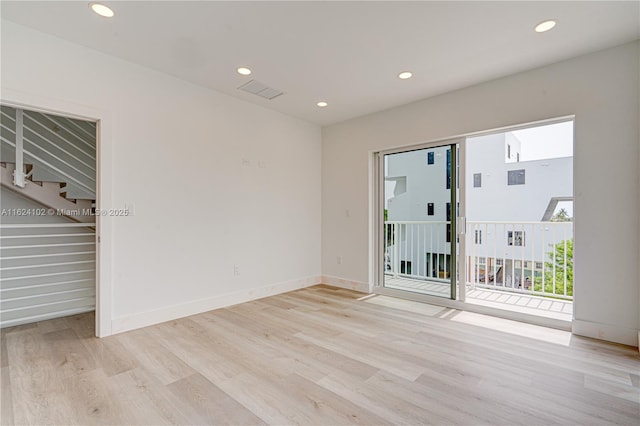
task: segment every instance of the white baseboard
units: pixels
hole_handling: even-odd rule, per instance
[[[322,277],[322,283],[325,284],[361,292],[366,293],[372,292],[368,283],[352,280],[332,276],[324,275]]]
[[[166,307],[159,309],[117,318],[112,321],[112,335],[180,318],[255,300],[319,284],[323,281],[321,276],[311,276],[303,278],[229,293],[209,298]]]
[[[631,346],[638,346],[638,341],[640,338],[640,331],[633,329],[586,321],[574,319],[572,323],[572,333],[577,335],[613,342]]]

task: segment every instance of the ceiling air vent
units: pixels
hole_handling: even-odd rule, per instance
[[[254,94],[263,98],[271,100],[285,93],[267,86],[255,80],[252,80],[241,86],[237,89]]]

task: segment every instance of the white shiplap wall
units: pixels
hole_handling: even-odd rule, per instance
[[[95,310],[95,231],[92,227],[82,226],[62,216],[14,216],[9,213],[20,210],[29,210],[34,211],[46,208],[3,187],[0,196],[1,209],[10,215],[3,216],[0,228],[0,319],[1,328]],[[12,228],[16,224],[23,226],[27,222],[38,227]],[[45,227],[52,224],[57,227]]]

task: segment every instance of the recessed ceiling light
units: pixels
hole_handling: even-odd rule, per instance
[[[89,3],[90,8],[97,14],[103,17],[107,17],[109,18],[114,16],[114,14],[113,10],[106,6],[102,4],[98,3]]]
[[[413,74],[412,73],[408,71],[405,71],[398,74],[398,78],[405,80],[411,78]]]
[[[546,20],[536,25],[535,30],[536,32],[540,33],[548,31],[554,28],[555,27],[557,22],[554,20]]]
[[[237,69],[237,72],[242,75],[250,75],[252,71],[248,68],[244,67],[241,67]]]
[[[324,101],[320,101],[316,103],[317,106],[322,108],[328,106],[328,103]]]

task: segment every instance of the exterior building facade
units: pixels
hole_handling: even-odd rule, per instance
[[[517,289],[530,290],[535,277],[540,277],[556,266],[550,266],[558,245],[572,244],[573,232],[572,216],[573,182],[573,157],[550,158],[525,162],[522,153],[522,142],[511,132],[466,139],[466,174],[464,178],[467,225],[466,229],[467,281],[481,285],[502,286]],[[390,155],[386,158],[386,224],[387,244],[385,268],[387,272],[422,279],[445,280],[449,278],[451,246],[449,233],[452,214],[450,189],[451,179],[451,147],[439,147]],[[556,221],[559,208],[565,208],[562,214],[565,221]]]

